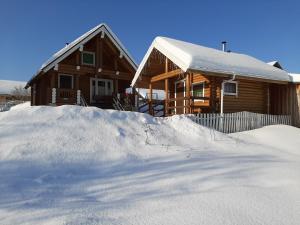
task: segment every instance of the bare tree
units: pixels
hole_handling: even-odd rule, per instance
[[[12,92],[11,91],[11,95],[17,100],[21,100],[24,101],[28,100],[30,96],[30,92],[29,89],[26,89],[20,85],[19,86],[15,86]]]

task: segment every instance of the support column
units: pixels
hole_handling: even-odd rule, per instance
[[[167,79],[169,78],[165,79],[165,116],[168,116],[169,112],[168,108],[169,104],[169,79]],[[168,68],[169,64],[169,61],[167,57],[165,59],[165,72],[166,74],[169,70]]]
[[[118,79],[115,79],[115,80],[114,84],[115,82],[114,88],[114,93],[117,94],[119,93],[118,88]]]
[[[79,90],[77,90],[77,96],[76,101],[77,99],[76,103],[77,105],[81,105],[81,91]]]
[[[49,74],[51,75],[50,82],[50,93],[49,92],[47,89],[47,103],[53,102],[52,95],[53,95],[52,91],[53,93],[52,89],[55,88],[56,88],[55,81],[55,77],[56,73],[52,72]],[[49,97],[49,93],[50,95]]]
[[[76,80],[74,89],[77,90],[79,90],[79,83],[80,75],[75,75],[75,79],[76,77],[75,81]]]
[[[153,116],[154,115],[152,105],[152,98],[153,92],[152,88],[152,84],[150,81],[149,86],[149,99],[148,104],[149,102],[148,106],[149,104],[149,114]]]
[[[169,108],[168,110],[169,104],[169,79],[167,79],[169,78],[165,79],[165,116],[168,116],[169,112]]]
[[[187,100],[185,100],[186,102],[186,106],[188,107],[185,107],[185,113],[190,113],[191,109],[190,111],[190,96],[191,98],[190,93],[190,75],[191,74],[187,73],[186,78],[186,94]]]
[[[52,104],[55,104],[56,102],[56,88],[52,88]]]

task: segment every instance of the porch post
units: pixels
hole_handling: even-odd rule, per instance
[[[186,78],[186,94],[187,100],[185,100],[187,104],[186,111],[185,113],[190,113],[190,96],[191,98],[190,93],[190,77],[189,73],[187,73]]]
[[[169,95],[168,97],[169,89],[169,80],[167,77],[165,80],[165,116],[168,116],[168,105],[169,103],[168,104]],[[169,61],[167,57],[165,59],[165,72],[166,74],[169,70]]]
[[[81,98],[81,91],[79,90],[77,90],[77,105],[80,105],[81,104],[81,100],[80,102]]]
[[[169,78],[165,79],[165,116],[168,116],[169,112],[169,108],[168,110],[169,104],[169,79],[167,79]]]
[[[56,88],[52,88],[52,102],[51,100],[52,104],[54,104],[56,103]]]
[[[153,95],[152,90],[153,92],[152,88],[152,84],[150,81],[149,86],[149,114],[153,116],[152,100],[152,93]]]
[[[55,77],[56,73],[52,72],[49,74],[51,75],[50,82],[50,94],[47,90],[47,103],[51,103],[49,102],[53,103],[53,88],[56,88],[55,81]]]

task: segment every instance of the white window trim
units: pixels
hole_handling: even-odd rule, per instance
[[[192,83],[191,88],[191,93],[192,91],[191,96],[193,96],[193,89],[194,85],[200,84],[203,83],[203,96],[201,97],[205,97],[205,81],[201,81],[201,82]],[[195,102],[204,102],[204,99],[194,99]]]
[[[87,51],[82,51],[81,54],[81,63],[82,65],[95,66],[95,60],[96,62],[95,56],[95,52]],[[93,59],[93,64],[85,63],[83,61],[83,54],[85,53],[94,55],[93,56],[94,60]]]
[[[222,87],[224,91],[224,95],[237,96],[238,96],[238,82],[236,81],[229,81],[222,83],[223,87]],[[225,92],[225,87],[223,86],[227,83],[234,83],[236,86],[236,92],[235,93]]]
[[[59,74],[58,79],[58,88],[62,88],[60,86],[60,76],[71,76],[72,78],[72,86],[71,84],[72,88],[71,89],[75,88],[74,87],[74,76],[69,74]]]

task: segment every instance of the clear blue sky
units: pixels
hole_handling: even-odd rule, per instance
[[[70,42],[93,27],[102,22],[107,23],[118,36],[139,64],[154,37],[160,35],[179,39],[215,48],[220,48],[220,42],[226,39],[229,43],[229,49],[236,52],[245,53],[266,61],[279,60],[286,69],[291,72],[300,72],[300,1],[260,1],[256,0],[246,1],[191,1],[187,0],[177,1],[157,1],[153,0],[149,1],[108,1],[77,0],[72,1],[54,0],[49,1],[41,0],[18,0],[1,0],[0,15],[0,79],[22,80],[27,81],[42,64],[46,60],[55,52],[64,46],[66,42]]]

